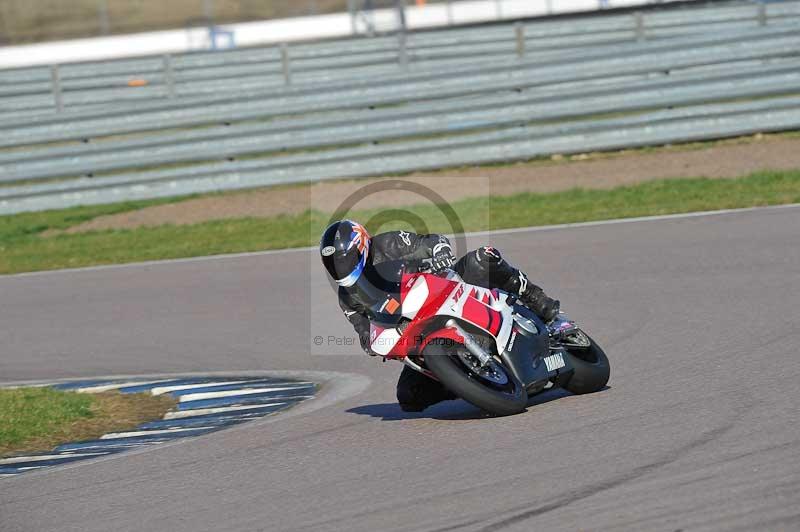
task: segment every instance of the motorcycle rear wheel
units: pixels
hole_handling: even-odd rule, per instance
[[[586,349],[573,349],[566,352],[574,369],[573,375],[563,387],[574,394],[584,394],[596,392],[605,388],[610,376],[610,363],[605,353],[595,341],[589,337],[590,347]]]
[[[462,362],[454,351],[456,349],[467,349],[463,346],[444,346],[432,343],[425,348],[423,355],[428,369],[436,375],[445,387],[458,396],[481,409],[489,413],[500,416],[513,415],[525,411],[528,399],[527,393],[524,387],[514,375],[504,367],[500,366],[505,372],[509,382],[505,386],[494,385],[471,371]]]

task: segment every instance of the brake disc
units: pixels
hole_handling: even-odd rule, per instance
[[[483,379],[498,385],[504,385],[508,383],[508,378],[504,368],[499,364],[493,360],[483,367],[477,358],[470,353],[465,349],[458,349],[457,354],[464,365],[473,373]]]

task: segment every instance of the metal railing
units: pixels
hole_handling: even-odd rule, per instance
[[[60,83],[86,81],[65,94],[63,113],[8,111],[0,129],[0,213],[6,213],[322,179],[374,175],[507,160],[527,159],[552,153],[570,153],[800,128],[800,3],[776,4],[781,12],[746,24],[723,22],[711,32],[712,24],[755,9],[753,5],[657,13],[660,25],[677,32],[656,37],[601,40],[596,36],[616,32],[628,15],[526,25],[523,51],[514,39],[494,51],[493,35],[515,35],[513,25],[427,34],[408,38],[419,51],[407,70],[381,63],[327,69],[317,45],[305,45],[311,66],[308,71],[291,69],[292,84],[269,84],[250,74],[259,50],[237,51],[236,61],[205,66],[227,74],[206,92],[187,91],[183,74],[208,77],[201,55],[176,58],[175,98],[167,98],[153,86],[149,97],[112,105],[118,89],[97,88],[103,65],[75,65],[60,72]],[[389,40],[364,41],[368,49],[352,49],[351,58],[381,56]],[[570,45],[528,49],[530,43],[548,40],[571,39]],[[29,76],[15,85],[41,90],[30,68]],[[0,96],[0,109],[8,98],[33,98],[37,95]],[[0,91],[16,86],[0,75]],[[154,58],[125,62],[141,68]],[[435,59],[419,60],[424,53],[440,53]],[[122,65],[114,63],[113,77],[124,72]],[[339,42],[335,47],[353,46],[351,42]]]

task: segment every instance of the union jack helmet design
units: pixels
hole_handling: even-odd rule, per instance
[[[363,272],[369,253],[371,237],[365,228],[359,223],[349,220],[342,220],[333,223],[325,230],[320,242],[320,252],[323,264],[331,277],[339,286],[349,287],[355,283]]]

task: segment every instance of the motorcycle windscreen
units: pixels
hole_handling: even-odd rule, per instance
[[[351,289],[356,292],[358,299],[364,303],[369,310],[371,320],[384,324],[391,325],[397,324],[401,318],[400,291],[400,283],[404,269],[404,261],[387,261],[373,265],[367,265],[363,273]]]

